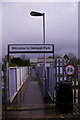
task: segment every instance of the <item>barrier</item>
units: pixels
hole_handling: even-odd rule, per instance
[[[54,71],[53,73],[53,67],[46,67],[46,76],[47,80],[46,78],[47,82],[44,83],[46,84],[43,84],[43,85],[43,89],[45,85],[46,88],[46,91],[49,95],[52,100],[54,99],[54,73],[53,75]],[[39,77],[42,82],[43,83],[44,73],[44,67],[40,66],[41,67],[37,67],[36,70],[37,73]]]
[[[28,67],[9,67],[9,98],[11,103],[18,92],[25,81],[25,80],[28,75]],[[31,69],[30,67],[29,69]],[[29,72],[30,74],[30,71]]]
[[[48,93],[51,99],[55,102],[56,102],[56,98],[58,90],[58,86],[57,84],[58,82],[67,80],[71,81],[73,92],[73,103],[79,103],[80,101],[80,93],[79,95],[80,91],[80,84],[79,75],[78,70],[79,72],[79,68],[76,64],[76,61],[74,60],[75,61],[63,59],[54,59],[53,62],[53,67],[49,66],[50,67],[46,67],[46,77],[47,83],[45,82],[46,83],[42,85],[44,85],[43,87],[43,89],[45,85],[46,87],[47,93]],[[76,72],[73,76],[69,76],[65,74],[64,69],[64,67],[68,64],[73,64],[76,68]],[[44,68],[41,66],[40,66],[36,68],[36,71],[41,81],[43,82],[44,74]]]
[[[37,67],[36,70],[37,73],[42,83],[43,83],[44,73],[44,68],[42,67]]]
[[[17,92],[20,88],[21,84],[21,79],[20,68],[16,68],[16,72],[17,82]]]
[[[49,95],[52,100],[54,99],[54,83],[53,79],[54,81],[53,77],[54,73],[53,75],[53,67],[49,67],[45,70],[47,70],[47,86],[46,84],[47,88],[47,91]]]
[[[68,79],[71,83],[73,91],[73,103],[78,103],[79,101],[79,96],[78,95],[79,91],[78,93],[79,89],[79,82],[77,76],[78,66],[76,65],[76,61],[74,60],[75,61],[70,60],[68,60],[60,59],[62,60],[58,59],[54,59],[54,70],[55,78],[54,76],[55,86],[55,91],[54,89],[55,93],[55,99],[56,101],[56,97],[58,93],[58,87],[57,83],[63,81],[67,80],[68,82]],[[72,76],[67,76],[64,72],[64,67],[68,64],[73,64],[76,68],[76,73]]]
[[[22,66],[21,68],[21,87],[23,83],[23,77]]]
[[[9,92],[10,98],[11,101],[15,95],[15,94],[17,90],[16,81],[17,81],[16,78],[16,68],[10,68],[9,71],[9,88],[10,94]]]

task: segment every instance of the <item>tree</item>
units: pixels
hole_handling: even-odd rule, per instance
[[[5,60],[8,61],[8,55],[5,55]],[[9,62],[11,59],[11,55],[9,55]]]
[[[53,58],[53,56],[48,56],[48,58]]]
[[[26,58],[25,54],[22,54],[21,57],[21,59],[25,60]]]
[[[12,58],[10,64],[10,65],[19,66],[30,66],[30,61],[28,60],[24,60],[18,57],[19,58]]]
[[[54,58],[61,58],[61,56],[57,53],[58,54],[54,54]]]
[[[2,64],[2,71],[4,71],[4,64]]]
[[[77,60],[76,56],[72,53],[68,53],[68,56],[70,60]]]

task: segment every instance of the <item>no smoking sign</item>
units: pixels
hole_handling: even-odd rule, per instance
[[[70,76],[74,75],[76,71],[76,67],[75,66],[71,64],[67,64],[64,69],[64,71],[66,75]]]

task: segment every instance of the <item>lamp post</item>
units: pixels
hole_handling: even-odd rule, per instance
[[[31,11],[30,14],[32,16],[37,16],[35,17],[39,16],[43,16],[43,44],[45,44],[45,13],[35,12],[36,11]],[[46,82],[46,57],[44,52],[44,82]],[[46,87],[46,86],[45,85],[45,87]]]
[[[29,15],[34,16],[43,16],[43,42],[45,45],[45,13],[42,13],[33,11],[29,13],[31,14]]]

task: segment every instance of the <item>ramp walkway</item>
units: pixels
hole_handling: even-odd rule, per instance
[[[73,107],[73,111],[67,114],[62,114],[55,108],[55,104],[50,101],[50,99],[46,98],[44,99],[43,91],[43,87],[40,80],[36,74],[35,70],[33,69],[31,73],[27,78],[26,76],[26,79],[24,83],[13,101],[8,107],[6,111],[3,111],[2,120],[18,120],[22,119],[23,120],[28,119],[26,120],[37,119],[44,120],[48,119],[46,120],[52,119],[52,120],[58,119],[60,120],[62,118],[69,120],[67,119],[80,119],[80,103],[78,104],[74,104]],[[53,68],[49,70],[50,74],[49,75],[50,77],[53,72],[51,74],[51,72]],[[50,80],[50,88],[52,84],[52,83]],[[21,80],[18,77],[19,81]],[[42,68],[41,71],[42,73]],[[39,72],[40,74],[40,71]],[[57,81],[57,78],[56,79]]]
[[[27,118],[25,119],[34,118],[41,118],[39,119],[43,118],[41,119],[46,118],[60,118],[61,115],[57,112],[56,113],[55,106],[56,105],[52,104],[52,102],[47,98],[48,99],[44,99],[43,94],[43,90],[42,85],[39,79],[36,75],[36,73],[34,69],[33,69],[30,75],[26,80],[19,92],[12,103],[8,108],[7,111],[6,110],[3,114],[3,119],[10,119],[14,118],[12,119]]]
[[[3,113],[2,120],[21,120],[19,119],[26,120],[24,119],[30,120],[34,119],[34,120],[38,119],[43,120],[54,120],[52,119],[56,120],[56,119],[60,120],[61,118],[66,119],[80,119],[80,104],[78,104],[74,105],[74,108],[72,112],[67,114],[62,114],[57,111],[55,107],[55,103],[54,105],[48,98],[44,99],[43,94],[43,88],[41,83],[39,79],[36,75],[36,73],[34,69],[33,69],[31,73],[28,77],[24,83],[22,87],[15,98],[11,105],[10,104],[8,108],[5,112],[4,110]]]

